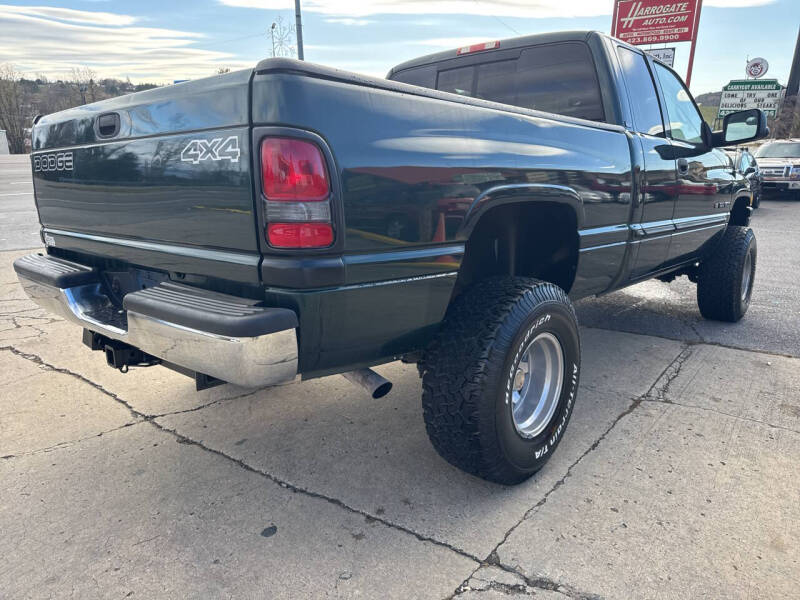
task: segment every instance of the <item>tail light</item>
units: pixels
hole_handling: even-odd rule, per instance
[[[333,242],[330,201],[330,181],[322,152],[317,145],[310,141],[292,138],[280,138],[268,137],[261,142],[261,165],[262,187],[266,201],[266,212],[267,222],[266,237],[271,246],[281,248],[320,248],[330,246]]]

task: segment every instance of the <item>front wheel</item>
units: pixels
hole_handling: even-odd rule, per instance
[[[438,335],[423,359],[423,409],[427,432],[435,449],[450,463],[474,475],[503,484],[521,483],[545,465],[563,436],[576,399],[580,366],[580,342],[575,312],[564,291],[550,283],[519,277],[496,277],[477,283],[460,295],[449,309]]]
[[[756,269],[757,248],[755,236],[751,228],[729,225],[723,234],[722,238],[711,256],[701,262],[698,274],[697,299],[701,315],[707,319],[731,322],[738,322],[748,310],[752,293]]]

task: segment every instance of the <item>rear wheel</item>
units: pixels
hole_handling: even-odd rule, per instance
[[[707,319],[732,322],[738,322],[748,310],[755,278],[757,251],[755,236],[751,228],[738,226],[728,226],[720,242],[716,247],[713,254],[700,264],[698,275],[697,300],[701,314]]]
[[[426,353],[423,362],[423,409],[427,432],[435,449],[450,463],[474,475],[503,484],[516,484],[528,478],[545,464],[562,438],[573,409],[577,391],[580,362],[580,343],[575,313],[564,291],[552,284],[528,278],[500,277],[482,281],[462,293],[450,308],[437,338]]]

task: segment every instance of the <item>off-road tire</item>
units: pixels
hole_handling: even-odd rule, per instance
[[[426,429],[433,446],[444,459],[462,470],[488,480],[508,485],[522,482],[544,466],[563,436],[576,400],[580,366],[580,343],[576,314],[564,291],[556,285],[530,278],[512,277],[496,277],[477,283],[458,296],[449,309],[437,337],[426,352],[422,362],[423,389],[422,402]],[[522,437],[514,424],[509,396],[515,371],[524,348],[540,333],[550,333],[558,339],[563,353],[563,375],[561,392],[554,412],[541,434],[531,438]]]
[[[699,308],[702,315],[706,319],[730,322],[738,322],[748,310],[755,278],[757,253],[756,238],[751,228],[747,227],[729,225],[723,234],[722,238],[708,258],[701,262],[698,273],[697,298]],[[751,257],[749,283],[745,294],[742,290],[748,253]]]

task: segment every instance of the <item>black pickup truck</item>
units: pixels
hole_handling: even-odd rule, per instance
[[[288,59],[267,59],[255,68],[108,100],[39,118],[32,129],[34,188],[46,253],[19,258],[14,265],[26,292],[40,305],[84,327],[83,341],[118,369],[161,364],[193,376],[199,389],[222,381],[252,387],[341,373],[381,396],[390,385],[367,367],[400,359],[418,364],[423,381],[423,414],[432,443],[445,459],[470,473],[505,484],[520,482],[542,467],[562,438],[575,402],[580,370],[579,331],[571,300],[607,293],[649,278],[687,275],[697,283],[699,310],[707,318],[737,322],[748,309],[757,255],[747,197],[736,197],[742,183],[719,148],[765,136],[765,118],[759,110],[727,115],[722,132],[711,132],[676,72],[636,48],[594,31],[524,36],[436,54],[396,66],[385,81]]]

